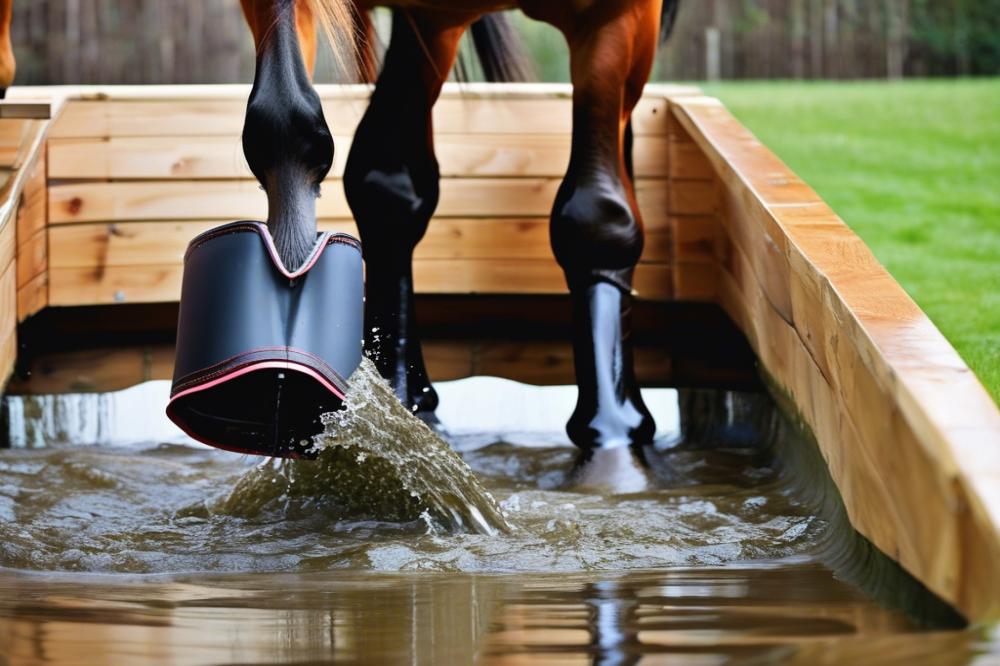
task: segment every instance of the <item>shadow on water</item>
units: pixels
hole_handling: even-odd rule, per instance
[[[557,663],[632,664],[648,658],[654,663],[913,663],[965,664],[997,651],[996,638],[979,629],[961,629],[961,618],[854,531],[814,441],[765,394],[688,390],[650,394],[649,404],[680,416],[654,447],[582,456],[554,432],[517,432],[529,417],[511,413],[511,427],[486,434],[457,430],[452,442],[510,524],[508,534],[446,528],[420,516],[421,505],[395,520],[378,519],[307,483],[287,483],[247,515],[218,508],[248,478],[277,487],[285,481],[262,473],[257,461],[180,444],[141,446],[59,446],[0,453],[0,629],[0,652],[13,663],[309,662],[332,657],[360,663]],[[7,408],[11,428],[60,428],[51,404],[13,398]],[[522,402],[547,410],[540,389],[506,386]],[[505,388],[497,384],[458,383],[454,398]],[[24,423],[31,410],[49,425]],[[39,442],[21,431],[14,441]],[[560,426],[564,416],[555,410],[550,419]]]

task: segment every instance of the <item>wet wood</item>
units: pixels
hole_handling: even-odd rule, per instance
[[[8,387],[9,393],[41,395],[49,394],[103,392],[119,390],[147,381],[172,379],[175,347],[169,344],[156,344],[51,353],[33,361],[30,380],[13,379]],[[570,342],[507,342],[492,340],[435,340],[425,342],[425,356],[430,374],[438,382],[478,375],[488,375],[541,385],[563,385],[575,381]],[[644,347],[637,350],[641,381],[654,385],[664,383],[669,377],[672,364],[668,351]]]
[[[715,99],[691,97],[672,100],[676,120],[706,154],[720,182],[719,299],[745,332],[769,376],[791,397],[816,436],[856,529],[936,593],[973,620],[1000,617],[1000,414],[978,381],[939,332],[872,255],[868,249],[813,192],[730,115]]]

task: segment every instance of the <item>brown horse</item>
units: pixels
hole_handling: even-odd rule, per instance
[[[480,20],[498,10],[516,8],[561,30],[570,48],[573,91],[572,155],[551,214],[551,242],[556,258],[565,273],[573,305],[574,349],[579,401],[567,427],[571,439],[584,449],[648,442],[656,426],[639,395],[628,334],[632,275],[643,248],[643,228],[629,165],[629,120],[649,75],[660,35],[668,31],[679,0],[240,0],[257,47],[256,75],[247,109],[243,143],[248,164],[268,194],[268,223],[286,266],[298,266],[313,244],[316,233],[315,198],[333,160],[333,144],[319,99],[310,82],[319,24],[354,57],[363,80],[376,81],[370,104],[356,132],[344,175],[345,192],[361,233],[367,267],[366,345],[383,376],[391,381],[401,401],[432,423],[437,399],[426,372],[416,326],[411,265],[414,248],[422,238],[439,200],[439,172],[434,150],[431,110],[455,61],[460,39],[470,24],[486,75],[501,76],[516,69],[506,60],[508,32],[501,21]],[[371,48],[372,26],[367,12],[379,4],[393,7],[392,34],[379,74]],[[0,88],[9,85],[14,69],[6,25],[0,32]],[[8,24],[11,0],[0,0],[0,19]]]

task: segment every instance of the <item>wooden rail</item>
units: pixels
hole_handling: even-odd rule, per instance
[[[745,335],[778,391],[788,394],[816,436],[856,529],[969,619],[1000,618],[1000,412],[952,348],[861,242],[813,191],[742,127],[718,102],[686,87],[649,87],[635,115],[637,187],[649,238],[635,280],[640,300],[658,302],[690,301],[721,304]],[[15,298],[22,318],[42,307],[174,302],[178,297],[183,250],[189,238],[206,227],[234,219],[265,217],[265,202],[242,161],[239,138],[247,87],[67,89],[50,93],[69,99],[47,132],[48,163],[37,149],[33,169],[18,170],[20,225],[0,227],[3,347],[1,371],[6,377],[13,358]],[[417,288],[423,294],[563,294],[566,286],[549,250],[546,218],[569,150],[570,104],[567,87],[449,87],[435,113],[443,179],[441,206],[416,259]],[[447,376],[517,367],[524,377],[540,381],[570,370],[568,348],[562,341],[547,348],[429,344],[431,364]],[[338,159],[318,206],[323,228],[353,229],[339,183],[351,131],[364,108],[365,88],[322,88],[321,94],[338,143]],[[65,357],[43,376],[56,387],[65,364],[104,383],[169,373],[169,348],[155,346],[118,353],[125,361],[110,366],[110,357]],[[654,352],[639,354],[639,375],[648,380],[678,359]],[[532,375],[532,367],[545,361],[552,372]]]

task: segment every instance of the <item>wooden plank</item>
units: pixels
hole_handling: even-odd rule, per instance
[[[244,160],[240,135],[226,136],[132,137],[53,139],[49,142],[49,177],[56,179],[105,179],[128,180],[151,179],[254,179]],[[571,138],[569,134],[442,134],[436,138],[435,146],[442,177],[555,177],[564,175],[568,164]],[[668,142],[665,137],[641,136],[636,139],[633,155],[636,174],[640,177],[662,177],[668,175]],[[335,158],[331,176],[342,177],[351,143],[351,135],[335,135]]]
[[[49,231],[50,265],[56,268],[85,268],[180,264],[187,246],[194,236],[217,225],[216,221],[188,222],[149,222],[97,223],[55,226]],[[445,218],[432,221],[416,252],[416,259],[528,259],[553,260],[549,239],[549,220],[542,218]],[[671,235],[664,230],[648,230],[643,261],[669,262],[672,256]],[[357,234],[356,226],[351,221],[321,221],[320,229]],[[687,260],[702,258],[695,251],[686,249],[681,253]],[[688,244],[698,250],[700,241],[693,240]]]
[[[47,120],[53,117],[53,102],[49,100],[2,99],[1,99],[0,100],[0,120],[15,119],[30,119]]]
[[[713,181],[681,180],[670,179],[669,184],[669,197],[668,210],[673,215],[714,215],[718,209],[718,191],[716,185]]]
[[[17,295],[17,319],[19,323],[38,312],[48,305],[48,273],[44,272],[39,274],[26,284],[18,288]]]
[[[32,362],[30,380],[14,379],[8,387],[8,393],[36,395],[116,391],[147,381],[172,379],[174,352],[173,344],[105,348],[47,354]],[[458,340],[442,340],[432,339],[423,341],[424,352],[429,374],[435,381],[446,381],[477,375],[490,375],[538,385],[572,384],[575,380],[571,342],[567,341],[538,342],[534,341]],[[661,384],[669,380],[672,362],[668,351],[660,348],[639,347],[635,350],[639,380],[645,384]]]
[[[237,136],[241,134],[246,110],[246,97],[239,99],[196,99],[153,101],[148,100],[68,101],[51,130],[51,138],[181,136]],[[526,133],[526,119],[530,118],[530,133],[568,135],[571,129],[572,107],[569,97],[531,96],[517,99],[464,97],[459,95],[446,95],[435,105],[433,121],[436,135],[485,133],[522,135]],[[352,135],[367,106],[367,95],[350,98],[325,98],[323,102],[324,114],[331,129],[337,134]],[[633,131],[638,135],[666,135],[667,100],[653,96],[641,99],[633,115]]]
[[[43,229],[35,234],[34,236],[18,246],[17,251],[16,269],[17,277],[17,287],[19,288],[25,285],[40,274],[45,272],[47,268],[47,232]]]
[[[43,395],[50,394],[117,391],[147,381],[172,379],[174,360],[174,345],[155,345],[94,349],[48,354],[32,362],[30,381],[14,379],[8,388],[11,393]]]
[[[16,333],[12,332],[0,341],[0,391],[3,391],[5,385],[12,375],[16,363],[17,347],[17,342]]]
[[[712,180],[715,174],[713,167],[697,144],[692,141],[679,141],[672,137],[667,142],[668,159],[666,161],[669,166],[669,177],[678,179]]]
[[[723,186],[723,229],[719,297],[748,336],[768,373],[792,396],[818,440],[855,528],[922,582],[974,621],[1000,618],[1000,413],[977,380],[933,325],[857,238],[816,195],[750,134],[714,99],[674,100],[674,116],[707,155]]]
[[[17,305],[16,282],[16,266],[11,263],[0,271],[0,391],[2,389],[13,370],[16,356],[16,312]]]
[[[671,240],[672,246],[669,256],[679,262],[714,262],[717,257],[717,246],[721,232],[719,225],[718,218],[714,216],[671,216],[670,221]]]
[[[37,157],[30,167],[22,186],[16,218],[17,236],[19,245],[34,237],[46,228],[47,222],[47,183],[46,176],[47,160],[43,150]]]
[[[0,120],[0,167],[12,167],[15,163],[17,156],[21,151],[26,138],[29,134],[29,123],[22,120],[11,120]]]
[[[454,294],[562,294],[567,292],[562,269],[552,260],[512,259],[491,260],[475,259],[450,259],[446,260],[414,260],[415,285],[419,293]],[[49,304],[57,306],[123,303],[171,302],[179,299],[182,269],[179,264],[93,268],[49,268]],[[635,288],[645,300],[668,300],[671,295],[671,264],[643,263],[636,268]]]
[[[16,227],[11,220],[8,224],[0,225],[0,271],[2,271],[14,263],[16,255]]]
[[[264,219],[266,215],[266,197],[256,184],[248,181],[163,181],[147,182],[76,183],[49,186],[49,224],[108,221],[145,220]],[[548,217],[560,182],[558,178],[492,178],[460,179],[448,178],[441,181],[441,198],[437,213],[438,217]],[[655,225],[666,215],[668,197],[683,203],[676,212],[698,214],[713,208],[703,199],[708,195],[702,183],[691,181],[692,192],[684,188],[671,190],[667,180],[653,178],[636,180],[637,194],[644,219]],[[317,203],[317,213],[320,218],[351,218],[340,181],[328,180]]]

